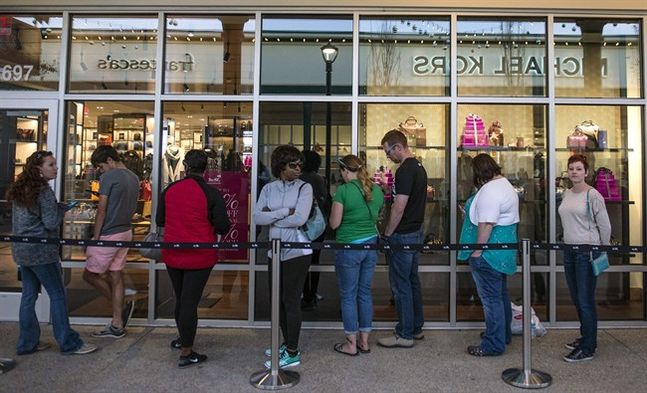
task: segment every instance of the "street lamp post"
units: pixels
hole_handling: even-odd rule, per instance
[[[336,59],[338,54],[338,49],[330,41],[327,44],[321,47],[322,56],[324,60],[326,68],[325,67],[326,77],[326,96],[331,96],[332,69],[332,65]],[[327,184],[328,193],[330,193],[331,165],[331,104],[329,100],[326,104],[326,147],[325,154],[326,152],[325,165],[325,176]]]

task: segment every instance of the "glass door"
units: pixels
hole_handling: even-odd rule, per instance
[[[0,165],[3,169],[0,173],[0,234],[12,234],[12,211],[11,206],[6,199],[6,193],[9,186],[24,169],[28,156],[39,150],[52,150],[56,156],[56,143],[55,132],[50,132],[50,125],[56,125],[57,119],[57,102],[49,100],[38,102],[31,100],[10,100],[0,100]],[[11,249],[11,243],[0,243],[0,320],[17,320],[20,300],[21,285],[19,272],[13,260]],[[44,291],[36,306],[38,316],[41,322],[49,320],[49,299]]]

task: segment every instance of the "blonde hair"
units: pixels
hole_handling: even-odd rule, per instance
[[[349,154],[340,159],[339,162],[341,166],[349,171],[357,174],[357,178],[361,185],[363,196],[366,202],[370,202],[372,199],[372,192],[373,184],[366,169],[366,167],[359,157],[353,154]]]

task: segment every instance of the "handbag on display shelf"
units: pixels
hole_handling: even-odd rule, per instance
[[[496,120],[493,121],[488,130],[489,141],[490,145],[495,146],[504,146],[504,141],[502,125],[500,121]]]
[[[585,120],[575,127],[575,129],[580,131],[584,135],[588,138],[586,145],[586,147],[591,148],[599,148],[598,142],[598,138],[599,126],[594,123],[590,120]]]
[[[572,149],[585,149],[587,145],[588,138],[577,126],[572,134],[567,137],[567,148]]]
[[[415,116],[411,115],[404,121],[399,124],[400,130],[409,138],[415,139],[415,146],[426,146],[426,127],[420,122],[418,122]]]
[[[608,256],[606,252],[601,252],[599,256],[593,259],[593,253],[591,250],[590,255],[590,262],[592,267],[593,273],[596,277],[600,275],[603,271],[609,268],[609,263]],[[593,214],[591,204],[589,200],[589,196],[590,188],[586,195],[586,204],[587,212],[589,216],[589,232],[590,230],[590,223],[593,222],[599,235],[599,228],[596,220]]]
[[[594,188],[604,197],[605,201],[620,201],[621,197],[618,186],[618,182],[613,173],[609,168],[601,167],[596,170],[595,175]]]
[[[465,125],[463,129],[463,133],[461,137],[462,147],[477,147],[488,146],[488,136],[485,130],[483,121],[481,117],[475,114],[468,114],[465,121]]]

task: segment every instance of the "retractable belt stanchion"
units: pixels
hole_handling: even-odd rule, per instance
[[[8,372],[14,368],[16,364],[16,363],[13,359],[5,358],[0,358],[0,374],[3,374]]]
[[[507,383],[516,387],[528,389],[535,389],[546,388],[552,384],[552,376],[544,372],[532,369],[531,346],[531,341],[532,337],[531,330],[531,320],[532,316],[531,307],[531,283],[530,260],[530,239],[523,239],[521,243],[522,244],[523,264],[522,266],[523,272],[523,369],[515,368],[506,369],[502,374],[502,379]]]
[[[293,371],[279,369],[279,295],[280,261],[281,243],[280,239],[272,239],[271,243],[272,249],[272,270],[271,317],[271,366],[270,370],[264,370],[254,373],[250,378],[250,382],[254,387],[265,390],[277,390],[289,388],[295,385],[299,382],[300,376],[297,372]]]

